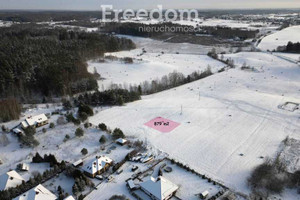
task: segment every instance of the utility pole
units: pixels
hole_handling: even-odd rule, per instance
[[[183,109],[181,104],[181,111],[180,115],[182,115]]]

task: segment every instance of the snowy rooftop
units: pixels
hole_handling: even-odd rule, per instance
[[[71,196],[66,197],[64,200],[75,200],[73,196],[69,195]]]
[[[118,138],[116,141],[117,143],[124,144],[128,141],[127,140],[122,138]]]
[[[15,187],[23,183],[21,182],[24,180],[16,171],[12,170],[13,171],[10,171],[1,175],[0,178],[0,191]]]
[[[12,200],[56,200],[57,198],[56,196],[43,186],[40,183],[39,185],[33,188],[25,193],[14,199]]]
[[[32,117],[32,116],[27,118],[22,122],[22,126],[26,128],[28,126],[32,126],[38,123],[44,122],[44,121],[48,120],[47,116],[44,114],[39,114],[41,115],[37,115]]]
[[[99,156],[101,157],[97,158],[96,159],[91,161],[91,162],[84,166],[84,171],[89,172],[87,173],[93,174],[101,170],[106,164],[110,164],[112,163],[112,159],[108,158],[110,157],[104,156]]]
[[[170,195],[178,189],[178,186],[167,179],[161,176],[157,177],[159,178],[155,178],[151,177],[151,179],[140,184],[140,185],[142,189],[147,191],[153,195],[158,199],[164,199]]]

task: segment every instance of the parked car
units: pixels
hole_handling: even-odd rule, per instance
[[[105,179],[102,177],[104,176],[99,175],[96,175],[96,179],[101,180]]]
[[[113,176],[109,176],[106,180],[108,182],[110,182],[114,180],[114,177]]]
[[[134,165],[131,170],[133,172],[137,170],[138,168],[138,166]]]

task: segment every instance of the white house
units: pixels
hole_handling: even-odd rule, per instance
[[[57,199],[56,195],[55,195],[52,193],[50,191],[40,184],[39,185],[33,188],[19,196],[13,199],[14,200],[55,200]]]
[[[0,191],[7,190],[5,189],[13,188],[19,185],[21,185],[24,180],[22,176],[17,173],[17,172],[13,170],[11,171],[10,171],[1,175],[0,178]]]
[[[45,114],[41,114],[39,115],[27,117],[22,123],[21,121],[21,126],[22,128],[26,128],[30,126],[37,127],[38,127],[48,124],[48,119],[46,115]]]
[[[156,178],[151,177],[150,180],[140,183],[141,189],[147,194],[154,200],[165,200],[169,199],[175,194],[179,187],[178,186],[167,179],[161,176],[160,176]]]
[[[94,178],[97,175],[99,175],[104,172],[112,165],[113,161],[113,160],[106,156],[101,156],[99,157],[95,157],[97,158],[93,160],[84,166],[83,171],[84,169],[85,174],[89,176]]]

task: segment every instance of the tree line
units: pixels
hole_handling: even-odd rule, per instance
[[[211,69],[209,65],[203,72],[196,71],[192,73],[187,76],[179,72],[175,71],[163,76],[161,79],[153,80],[151,82],[147,81],[145,81],[137,87],[139,93],[144,94],[151,94],[179,86],[188,83],[207,77],[213,74],[211,71]]]
[[[79,105],[82,104],[93,106],[100,106],[111,105],[109,106],[116,105],[123,105],[124,103],[131,102],[141,99],[140,93],[135,89],[130,91],[125,89],[121,89],[117,88],[119,89],[113,89],[102,91],[98,91],[91,93],[87,93],[80,95],[74,100],[75,104]]]
[[[289,42],[288,43],[286,47],[286,51],[285,49],[286,52],[296,53],[300,53],[300,42],[295,43]]]

